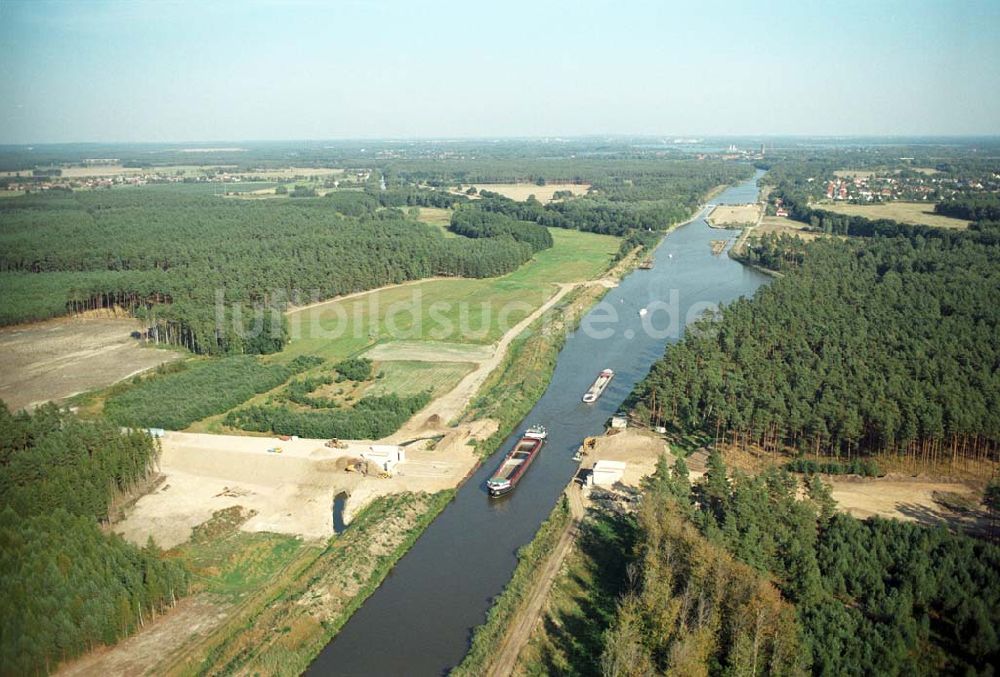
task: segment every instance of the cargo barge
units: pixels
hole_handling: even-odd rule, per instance
[[[494,475],[487,482],[487,488],[491,497],[498,497],[506,494],[513,490],[543,446],[547,433],[543,426],[531,426],[523,435],[504,458]]]
[[[583,403],[593,403],[601,396],[614,377],[614,371],[610,369],[604,369],[600,373],[595,381],[584,395],[582,399]]]

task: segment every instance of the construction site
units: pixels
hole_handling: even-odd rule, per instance
[[[151,535],[161,547],[169,548],[187,541],[194,527],[207,521],[216,511],[239,505],[255,513],[241,528],[245,531],[293,534],[309,540],[327,538],[334,532],[333,503],[336,495],[347,494],[342,517],[347,524],[356,512],[378,496],[404,492],[434,492],[455,487],[478,463],[471,441],[492,434],[493,423],[486,421],[463,426],[446,433],[391,442],[351,441],[215,435],[167,431],[160,439],[162,450],[159,469],[163,479],[155,490],[141,497],[112,528],[134,543],[144,543]]]

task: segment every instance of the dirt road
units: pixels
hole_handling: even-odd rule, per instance
[[[154,673],[163,658],[187,649],[190,644],[208,635],[223,623],[231,612],[231,608],[210,599],[209,595],[197,594],[179,602],[175,607],[146,624],[141,631],[134,634],[112,646],[92,651],[73,661],[59,666],[57,674],[65,676],[108,675],[141,675]]]
[[[511,329],[493,346],[492,355],[482,360],[474,370],[464,377],[454,389],[433,401],[426,407],[415,415],[388,439],[398,441],[409,439],[430,432],[441,431],[447,428],[449,422],[456,418],[464,411],[483,383],[488,377],[502,362],[512,341],[537,319],[556,304],[570,291],[576,287],[578,283],[560,283],[555,294]]]
[[[584,507],[579,486],[574,482],[568,486],[565,493],[567,497],[572,517],[561,537],[544,566],[540,571],[533,587],[524,601],[500,647],[487,674],[491,677],[505,677],[512,674],[521,650],[530,639],[534,627],[541,618],[551,589],[576,536],[580,522],[584,515]]]

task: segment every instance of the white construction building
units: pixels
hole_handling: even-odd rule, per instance
[[[403,447],[395,445],[371,445],[368,450],[361,453],[361,457],[370,464],[378,466],[383,471],[388,472],[392,472],[396,465],[401,462],[405,461],[405,451]]]
[[[625,462],[606,460],[599,460],[594,464],[592,472],[588,478],[588,483],[592,486],[611,486],[622,480],[626,466]]]

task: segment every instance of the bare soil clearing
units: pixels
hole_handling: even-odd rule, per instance
[[[436,491],[457,486],[478,462],[470,441],[488,437],[496,428],[495,421],[478,421],[451,428],[448,424],[462,413],[488,376],[502,361],[512,340],[577,285],[564,283],[552,297],[504,335],[494,346],[487,346],[491,352],[449,392],[431,402],[384,442],[399,444],[422,438],[444,436],[431,452],[409,444],[406,461],[400,464],[391,479],[378,479],[345,472],[338,460],[356,458],[372,441],[349,441],[347,450],[325,448],[325,440],[305,439],[282,442],[274,438],[170,432],[162,440],[161,471],[167,478],[156,491],[139,499],[115,529],[133,542],[143,544],[150,535],[163,547],[170,547],[188,539],[194,526],[208,520],[215,511],[238,504],[257,513],[240,528],[249,531],[264,531],[299,535],[307,539],[320,539],[332,534],[332,500],[341,491],[351,494],[345,509],[345,520],[378,495],[408,491]],[[267,452],[279,446],[282,453]]]
[[[111,647],[96,650],[60,667],[56,674],[68,676],[85,675],[140,675],[152,673],[164,658],[179,651],[190,642],[206,636],[223,622],[230,613],[229,606],[219,603],[209,595],[199,594],[182,600],[174,607],[147,624],[143,629]]]
[[[890,475],[885,478],[824,478],[831,482],[833,496],[842,510],[860,519],[875,516],[918,522],[927,526],[940,525],[969,530],[974,530],[985,525],[985,512],[981,509],[963,514],[947,508],[935,500],[935,494],[956,494],[971,499],[978,504],[978,492],[966,483],[920,478],[898,478]]]
[[[31,408],[51,400],[61,400],[78,393],[107,386],[158,365],[182,357],[179,352],[157,349],[132,338],[131,333],[142,328],[141,322],[129,319],[99,319],[62,318],[0,329],[0,353],[4,359],[0,371],[0,396],[12,410]]]
[[[639,487],[642,479],[655,471],[656,462],[663,453],[670,453],[669,445],[662,437],[648,430],[629,428],[617,433],[594,438],[596,446],[586,451],[582,463],[583,468],[591,468],[596,461],[603,460],[626,462],[622,483],[634,487]]]
[[[351,495],[345,508],[345,521],[375,497],[391,493],[426,491],[430,493],[456,486],[477,463],[473,448],[468,442],[472,436],[485,437],[493,432],[489,421],[451,431],[431,451],[421,444],[408,445],[406,461],[398,465],[392,478],[382,479],[344,471],[347,459],[355,459],[372,444],[368,441],[349,441],[347,450],[324,447],[326,440],[308,439],[281,441],[274,438],[170,432],[163,438],[160,471],[166,477],[156,491],[139,498],[113,530],[141,546],[151,535],[161,547],[170,548],[189,539],[193,528],[209,519],[218,510],[239,505],[256,513],[240,527],[243,531],[292,534],[308,539],[324,539],[333,534],[332,507],[334,496],[343,491]],[[278,447],[282,453],[272,453],[267,450]]]

